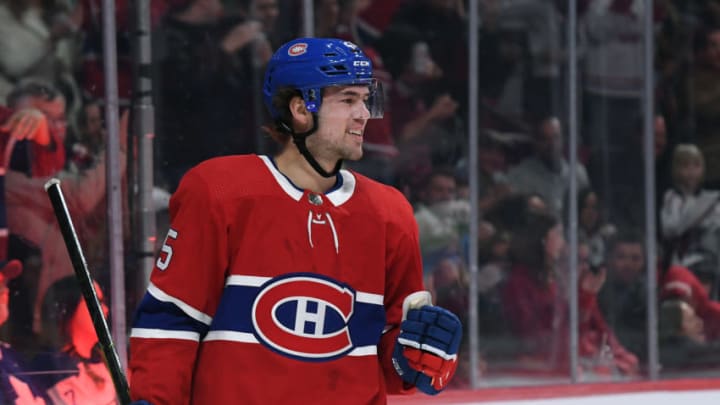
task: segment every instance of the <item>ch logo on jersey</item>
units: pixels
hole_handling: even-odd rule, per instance
[[[352,350],[353,346],[348,325],[354,309],[355,293],[352,289],[327,278],[309,273],[292,273],[281,277],[272,279],[262,286],[253,304],[252,315],[255,334],[259,341],[275,351],[286,356],[306,361],[325,361],[340,357]]]

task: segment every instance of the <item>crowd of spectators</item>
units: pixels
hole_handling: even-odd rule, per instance
[[[419,229],[426,283],[436,301],[468,321],[468,255],[470,222],[468,116],[476,113],[480,122],[478,145],[479,253],[477,312],[480,320],[481,373],[486,380],[498,375],[568,375],[569,290],[578,289],[580,372],[585,379],[639,379],[647,370],[647,295],[643,134],[643,15],[652,11],[656,44],[653,132],[658,215],[657,221],[660,358],[664,371],[711,367],[720,355],[720,204],[720,1],[660,0],[648,11],[640,0],[582,0],[578,2],[578,106],[580,122],[578,150],[568,150],[567,11],[564,0],[480,0],[479,69],[468,72],[467,0],[315,0],[314,35],[343,38],[358,44],[371,58],[387,99],[384,119],[369,121],[364,134],[364,158],[346,167],[400,189],[414,206]],[[88,337],[82,337],[81,301],[69,278],[71,266],[42,186],[49,177],[60,177],[89,262],[101,287],[108,280],[105,226],[105,141],[100,0],[0,0],[0,105],[0,190],[4,195],[0,218],[0,265],[17,258],[25,270],[5,276],[11,309],[4,336],[36,369],[56,373],[29,386],[0,374],[0,395],[16,385],[37,400],[63,404],[57,386],[86,395],[106,396],[107,376]],[[273,146],[261,128],[268,120],[259,97],[265,63],[280,44],[303,33],[301,2],[292,0],[151,0],[153,63],[148,73],[154,78],[156,205],[160,216],[184,172],[209,157],[241,153],[269,153]],[[117,0],[118,83],[123,111],[132,103],[131,1]],[[578,198],[578,269],[568,268],[569,198]],[[467,81],[469,75],[478,77],[480,110],[469,111]],[[127,113],[121,121],[121,173],[127,179]],[[464,349],[456,385],[468,385],[468,351]],[[579,194],[570,196],[570,177],[577,177]],[[569,285],[570,271],[577,271],[579,284]],[[577,153],[579,163],[572,168],[569,155]]]

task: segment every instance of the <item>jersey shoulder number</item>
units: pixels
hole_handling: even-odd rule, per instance
[[[159,256],[156,262],[156,267],[162,271],[166,270],[169,265],[173,255],[173,249],[171,245],[173,240],[177,239],[178,233],[175,229],[170,228],[163,243]]]

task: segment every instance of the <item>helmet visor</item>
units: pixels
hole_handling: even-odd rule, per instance
[[[370,83],[346,84],[332,85],[324,88],[322,94],[322,100],[321,104],[326,106],[322,110],[323,115],[341,116],[355,118],[374,119],[383,117],[385,102],[385,96],[382,85],[375,79],[371,79]],[[310,110],[316,109],[318,104],[310,103],[306,100]]]
[[[370,92],[369,93],[368,98],[365,103],[370,114],[370,119],[383,118],[384,114],[385,102],[385,96],[384,89],[381,82],[374,79],[373,80],[369,87]]]

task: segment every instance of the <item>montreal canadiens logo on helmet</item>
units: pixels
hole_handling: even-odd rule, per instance
[[[348,325],[354,310],[355,292],[348,287],[326,278],[307,273],[296,273],[272,279],[262,286],[253,304],[252,313],[254,332],[259,341],[274,351],[286,356],[307,361],[326,361],[343,356],[354,348]]]
[[[288,55],[291,56],[298,56],[303,54],[306,53],[308,45],[305,43],[299,43],[292,45],[288,50]]]

